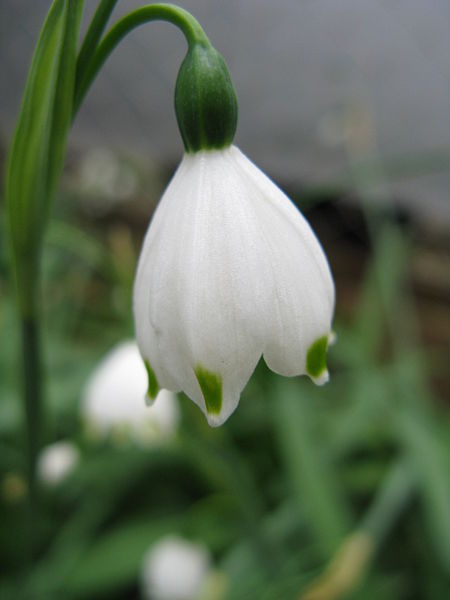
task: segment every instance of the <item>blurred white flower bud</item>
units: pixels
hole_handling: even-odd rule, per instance
[[[50,485],[55,485],[67,477],[79,461],[79,450],[73,443],[66,441],[59,441],[44,448],[41,452],[38,459],[38,476],[43,483]]]
[[[207,582],[210,571],[210,556],[206,546],[196,544],[176,536],[167,536],[153,545],[144,557],[141,570],[141,579],[143,598],[150,600],[196,600],[201,596],[203,588]]]
[[[83,196],[87,197],[86,208],[89,212],[99,216],[105,215],[117,205],[131,198],[138,191],[138,178],[136,172],[125,162],[108,149],[96,148],[87,152],[80,165],[79,172],[79,185]]]
[[[164,390],[159,393],[155,403],[150,407],[146,406],[147,373],[135,342],[127,341],[117,345],[104,357],[91,376],[86,385],[82,401],[82,410],[83,416],[90,430],[101,436],[124,434],[131,436],[137,442],[145,444],[170,438],[176,431],[179,419],[179,411],[177,402],[173,393]]]

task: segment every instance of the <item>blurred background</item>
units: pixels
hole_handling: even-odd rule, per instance
[[[170,24],[149,24],[130,35],[110,58],[89,93],[71,132],[67,160],[44,251],[44,352],[47,372],[44,447],[40,462],[39,559],[25,585],[27,492],[16,316],[5,234],[3,192],[0,206],[0,598],[219,600],[444,599],[450,588],[450,429],[449,425],[450,299],[450,5],[447,1],[321,0],[311,1],[195,0],[178,3],[196,16],[229,66],[240,102],[237,145],[290,195],[312,224],[329,257],[337,288],[336,329],[338,340],[329,352],[330,384],[318,389],[307,379],[282,380],[260,364],[242,396],[238,410],[220,430],[209,430],[202,414],[185,396],[164,395],[151,410],[144,407],[145,377],[132,340],[131,291],[140,243],[153,211],[183,152],[172,105],[176,74],[186,48],[182,35]],[[50,3],[46,0],[3,0],[0,5],[0,157],[2,174],[34,46]],[[120,0],[111,21],[143,3]],[[85,27],[97,3],[86,2]]]

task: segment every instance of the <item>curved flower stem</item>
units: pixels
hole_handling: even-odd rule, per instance
[[[73,107],[73,118],[75,117],[82,102],[89,88],[100,69],[114,49],[124,37],[134,29],[141,25],[154,20],[161,20],[169,22],[180,28],[187,40],[189,47],[196,43],[205,46],[210,46],[209,39],[196,19],[188,12],[177,6],[169,4],[153,4],[138,9],[130,13],[118,21],[105,36],[96,49],[90,61],[85,63],[87,56],[85,52],[79,54],[80,67],[77,71],[77,79],[75,87]]]

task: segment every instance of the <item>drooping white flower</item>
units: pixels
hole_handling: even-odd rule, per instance
[[[202,545],[193,543],[177,536],[167,536],[153,545],[143,559],[141,571],[141,584],[144,598],[151,600],[198,600],[210,572],[210,556],[206,547]]]
[[[147,375],[135,341],[126,341],[115,346],[103,359],[95,370],[87,383],[82,400],[82,410],[84,418],[91,429],[102,435],[113,433],[128,433],[138,442],[145,443],[170,438],[176,431],[179,419],[179,409],[176,399],[172,393],[166,390],[160,392],[154,405],[150,407],[146,405]]]
[[[64,480],[79,462],[79,450],[74,444],[68,441],[59,441],[44,447],[38,458],[37,468],[39,477],[41,481],[48,485],[55,485]]]
[[[284,193],[236,147],[232,145],[218,150],[203,150],[186,153],[158,206],[146,235],[138,265],[134,291],[134,312],[137,341],[148,370],[150,395],[155,395],[159,387],[175,391],[183,390],[204,412],[210,425],[217,426],[223,423],[236,408],[241,393],[261,356],[274,372],[287,376],[308,374],[316,384],[327,382],[326,351],[330,339],[335,297],[333,281],[325,254],[306,220]]]

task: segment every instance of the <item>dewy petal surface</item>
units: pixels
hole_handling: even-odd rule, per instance
[[[203,151],[185,156],[156,210],[145,239],[135,282],[134,307],[137,340],[143,357],[149,361],[160,386],[175,391],[183,390],[205,413],[211,425],[221,425],[236,408],[241,393],[262,354],[270,368],[282,374],[293,375],[306,372],[306,353],[317,338],[329,335],[334,304],[334,288],[328,264],[319,243],[304,218],[285,195],[234,146],[220,151]],[[215,396],[205,403],[204,393]]]

